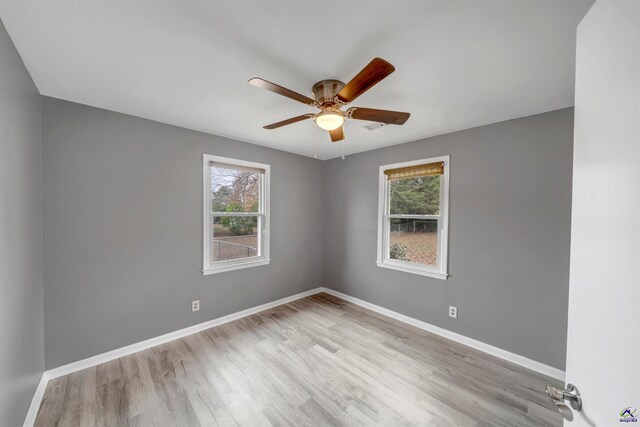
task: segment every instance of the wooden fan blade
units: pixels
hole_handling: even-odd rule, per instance
[[[336,142],[344,139],[344,133],[342,125],[341,127],[334,129],[336,130],[329,131],[329,132],[332,142]]]
[[[315,105],[315,101],[312,99],[289,89],[283,87],[260,78],[253,78],[248,81],[248,83],[255,86],[275,93],[289,98],[308,105]]]
[[[342,101],[346,103],[350,103],[373,86],[395,71],[395,67],[388,62],[380,58],[375,58],[366,66],[348,83],[338,92],[337,97]]]
[[[407,121],[410,116],[410,113],[367,108],[353,107],[347,110],[346,115],[351,118],[361,120],[373,121],[387,124],[402,125]]]
[[[291,118],[262,127],[265,129],[274,129],[291,124],[314,117],[313,116],[313,114],[307,114],[303,115]]]

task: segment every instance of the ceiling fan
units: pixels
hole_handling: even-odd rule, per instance
[[[341,108],[351,102],[395,71],[394,66],[380,58],[375,58],[366,66],[346,85],[341,81],[332,79],[319,81],[312,86],[313,99],[258,77],[248,80],[249,84],[259,87],[308,105],[316,107],[322,111],[315,113],[309,113],[264,126],[265,129],[274,129],[308,119],[312,118],[319,127],[329,132],[332,141],[336,142],[344,139],[344,131],[342,126],[346,119],[352,119],[372,121],[386,124],[403,125],[408,119],[411,113],[356,107],[352,107],[343,112]]]

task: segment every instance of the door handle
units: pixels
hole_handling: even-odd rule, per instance
[[[560,389],[547,384],[546,388],[546,392],[562,416],[568,421],[572,421],[574,418],[573,413],[564,401],[567,401],[572,408],[577,411],[581,411],[582,405],[582,398],[577,388],[571,384],[567,384],[567,389]]]

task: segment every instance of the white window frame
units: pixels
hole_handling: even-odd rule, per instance
[[[269,250],[270,210],[270,165],[211,155],[203,154],[203,161],[203,275],[213,274],[269,264],[270,260]],[[255,213],[236,212],[228,215],[233,216],[258,216],[258,256],[225,261],[212,262],[211,255],[212,232],[211,227],[212,220],[211,187],[211,173],[210,166],[212,162],[223,163],[240,167],[258,168],[265,171],[260,180],[260,189],[259,212]]]
[[[378,235],[377,246],[377,266],[445,280],[448,276],[448,257],[449,175],[450,155],[442,156],[418,160],[385,165],[380,166],[379,171]],[[390,214],[390,203],[389,194],[390,188],[389,181],[384,173],[385,170],[431,163],[444,162],[444,172],[441,177],[440,210],[440,215],[422,215]],[[389,259],[389,221],[392,218],[438,219],[437,240],[438,244],[435,267],[406,261]]]

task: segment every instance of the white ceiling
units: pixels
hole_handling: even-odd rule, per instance
[[[321,159],[341,156],[343,146],[347,154],[388,146],[439,134],[566,107],[574,104],[575,28],[594,0],[356,1],[11,1],[1,0],[0,15],[41,94],[310,156],[316,149]],[[328,77],[348,81],[376,55],[395,65],[397,71],[359,98],[352,105],[411,112],[411,119],[403,126],[387,126],[371,132],[363,127],[369,123],[353,120],[345,124],[346,143],[331,143],[327,134],[318,129],[316,142],[311,120],[275,130],[264,130],[261,126],[314,110],[304,105],[246,84],[247,79],[258,76],[309,96],[314,82]]]

